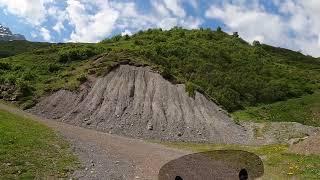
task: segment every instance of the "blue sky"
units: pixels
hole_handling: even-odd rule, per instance
[[[269,44],[302,51],[303,53],[315,56],[320,56],[320,21],[318,20],[320,16],[320,0],[58,0],[0,0],[0,23],[8,27],[15,33],[20,33],[26,36],[28,40],[33,41],[68,42],[97,42],[105,38],[119,33],[126,34],[131,34],[141,30],[156,27],[158,28],[169,29],[175,26],[181,26],[185,28],[192,29],[203,27],[215,29],[218,25],[222,27],[224,31],[231,33],[235,31],[239,32],[240,36],[249,42],[256,40]]]

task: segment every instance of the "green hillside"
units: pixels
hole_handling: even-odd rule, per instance
[[[195,90],[202,92],[214,99],[230,112],[259,104],[267,104],[311,94],[320,88],[320,60],[297,52],[256,43],[250,45],[235,34],[229,35],[220,30],[214,31],[209,29],[189,30],[175,28],[169,31],[164,31],[160,29],[152,29],[129,36],[116,36],[96,44],[75,44],[53,45],[43,49],[31,51],[11,57],[0,59],[0,82],[7,85],[11,85],[17,95],[16,99],[20,102],[34,102],[33,98],[62,88],[75,90],[81,82],[85,81],[88,74],[100,75],[105,71],[117,65],[120,61],[129,60],[142,64],[148,64],[159,70],[164,77],[175,83],[186,83],[188,94],[193,95]],[[96,58],[91,58],[105,52],[105,56],[99,64],[93,63]]]
[[[0,58],[3,58],[15,55],[29,51],[40,48],[45,48],[51,45],[50,43],[40,42],[19,41],[18,41],[0,41]]]
[[[286,101],[277,102],[272,104],[264,105],[256,107],[250,107],[245,110],[242,110],[234,112],[233,115],[236,120],[243,121],[266,122],[266,121],[277,122],[297,122],[308,125],[313,126],[320,126],[320,92],[317,92],[311,95],[307,95],[300,98],[290,99]]]

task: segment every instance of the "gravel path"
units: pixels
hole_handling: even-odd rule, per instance
[[[75,172],[73,176],[77,179],[157,179],[158,172],[163,165],[172,160],[187,154],[188,152],[173,149],[157,144],[149,143],[142,140],[127,138],[83,128],[70,125],[50,120],[40,118],[15,108],[0,103],[0,108],[16,114],[31,118],[44,124],[52,128],[68,140],[79,157],[84,167]]]

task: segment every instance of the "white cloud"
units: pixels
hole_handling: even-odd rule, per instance
[[[165,30],[168,30],[175,26],[177,26],[178,22],[177,18],[173,18],[169,17],[168,18],[164,18],[158,22],[157,26]]]
[[[97,42],[111,33],[114,27],[115,22],[120,14],[109,6],[107,2],[96,2],[96,4],[85,4],[79,1],[73,0],[68,0],[67,3],[68,5],[66,9],[69,19],[69,23],[74,26],[74,30],[71,34],[70,41],[83,42]],[[86,7],[88,5],[99,5],[98,11],[93,14],[89,13]]]
[[[153,7],[156,12],[157,13],[161,16],[169,16],[170,14],[169,10],[168,10],[164,4],[157,1],[153,1],[151,2]]]
[[[23,22],[34,26],[34,30],[38,32],[38,37],[43,37],[44,40],[52,40],[51,31],[56,31],[63,38],[69,41],[93,42],[97,42],[110,35],[115,31],[119,31],[125,34],[130,32],[131,33],[149,28],[162,28],[166,30],[176,26],[180,26],[191,29],[200,27],[203,21],[199,6],[204,1],[194,0],[149,0],[151,6],[149,10],[137,8],[137,2],[133,0],[97,0],[93,1],[85,0],[65,0],[65,4],[61,1],[47,0],[0,0],[0,7],[4,14],[13,15],[22,18]],[[280,46],[297,50],[301,50],[305,53],[320,57],[320,0],[272,0],[276,8],[271,11],[265,7],[261,0],[216,0],[210,2],[213,4],[208,8],[204,14],[209,19],[219,19],[224,23],[228,32],[238,31],[241,37],[249,41],[258,40],[262,42],[276,46]],[[191,5],[200,14],[196,16],[192,16],[183,8],[187,4]],[[65,38],[65,32],[70,32],[69,37]],[[31,33],[32,38],[36,37],[34,33]],[[59,39],[58,36],[53,39]],[[211,3],[207,1],[204,3]]]
[[[39,36],[34,32],[31,32],[31,37],[36,38]]]
[[[120,13],[119,17],[116,22],[116,26],[120,29],[130,29],[132,32],[149,28],[155,28],[153,27],[160,28],[166,30],[170,29],[175,26],[182,26],[190,29],[199,27],[202,22],[201,18],[196,18],[191,16],[187,16],[180,1],[175,1],[167,2],[163,0],[162,1],[158,0],[153,0],[155,1],[150,1],[151,5],[151,9],[147,13],[138,11],[135,3],[129,2],[122,2],[112,3],[111,6],[115,8]],[[170,3],[176,4],[169,8]]]
[[[48,0],[21,0],[17,1],[11,0],[0,0],[0,7],[5,8],[6,11],[19,17],[25,18],[26,19],[28,23],[30,23],[34,25],[40,25],[45,19],[46,15],[46,11],[45,4],[51,2]]]
[[[166,7],[168,9],[176,16],[181,17],[185,17],[186,15],[186,13],[182,6],[181,0],[163,0]]]
[[[126,29],[126,30],[121,33],[121,36],[129,35],[130,37],[132,34],[132,32],[131,31]]]
[[[218,7],[212,6],[206,13],[206,17],[210,18],[214,18],[222,20],[228,27],[232,31],[239,31],[239,34],[244,38],[250,41],[256,40],[253,38],[259,37],[260,40],[266,40],[270,43],[277,43],[282,36],[285,32],[285,26],[279,17],[275,15],[269,14],[260,9],[249,9],[245,7],[230,4],[226,4],[226,5],[222,7]]]
[[[40,30],[40,33],[44,40],[47,41],[51,41],[51,36],[49,30],[45,29],[47,28],[42,27]]]
[[[63,24],[63,22],[59,21],[53,26],[53,30],[54,30],[59,33],[61,33],[61,31],[65,29],[65,28]]]
[[[194,7],[198,6],[196,0],[150,0],[151,5],[151,9],[137,9],[137,2],[130,0],[124,0],[120,1],[112,0],[97,0],[93,1],[85,0],[64,0],[66,2],[50,0],[19,0],[19,2],[11,0],[0,0],[0,7],[3,7],[3,12],[12,14],[22,18],[27,23],[33,25],[35,30],[39,32],[39,37],[43,37],[44,40],[52,39],[50,35],[51,31],[56,31],[64,40],[78,42],[97,42],[110,35],[115,31],[126,32],[134,32],[154,27],[158,28],[169,29],[175,26],[182,26],[190,29],[199,27],[203,21],[198,17],[188,16],[184,8],[183,3],[189,3]],[[65,38],[64,32],[70,32],[69,37]],[[59,37],[55,37],[54,39],[59,39]]]
[[[65,30],[64,22],[66,21],[68,17],[67,16],[66,12],[63,10],[62,10],[55,6],[52,6],[48,8],[48,16],[49,16],[55,19],[56,21],[55,25],[51,28],[54,30],[59,33],[60,33],[64,30]]]
[[[320,34],[320,23],[318,19],[320,16],[320,1],[312,0],[299,1],[293,0],[286,0],[282,1],[274,0],[273,1],[278,7],[279,13],[271,12],[267,11],[265,7],[256,0],[241,1],[243,2],[233,3],[230,1],[225,2],[220,5],[216,5],[214,4],[206,11],[205,16],[210,19],[220,19],[226,26],[228,31],[238,31],[241,37],[249,41],[258,40],[271,45],[284,47],[296,50],[302,50],[304,53],[316,56],[320,56],[319,34]]]

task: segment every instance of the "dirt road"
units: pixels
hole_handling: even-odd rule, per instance
[[[5,105],[0,103],[0,109],[6,110],[13,113],[36,120],[52,128],[68,140],[79,157],[84,167],[74,173],[73,177],[77,179],[157,179],[158,172],[163,165],[172,160],[189,153],[187,152],[173,149],[157,144],[146,142],[142,140],[132,139],[95,131],[95,130],[86,129],[50,120],[40,118],[10,106]]]

